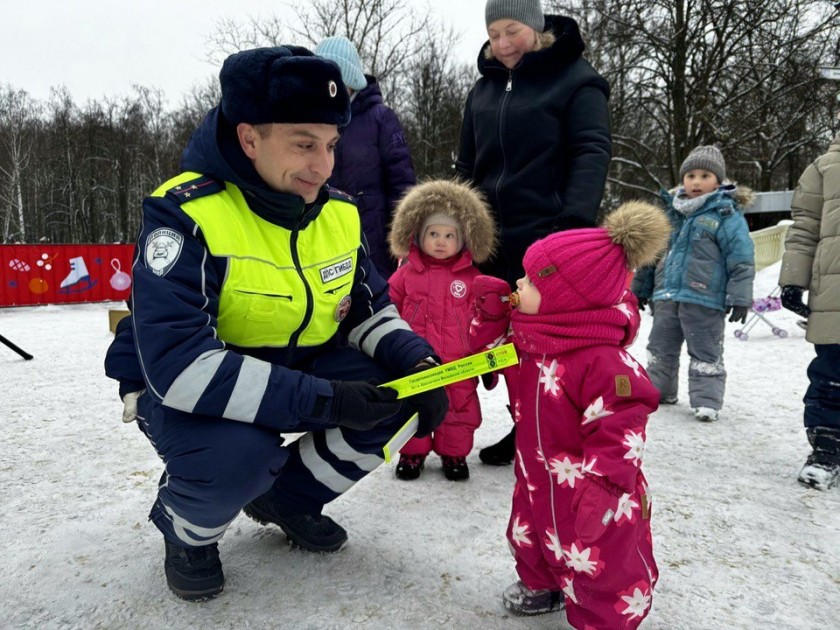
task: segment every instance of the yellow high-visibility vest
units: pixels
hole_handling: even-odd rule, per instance
[[[298,346],[314,346],[326,342],[336,333],[339,324],[348,311],[360,244],[360,218],[356,207],[348,202],[332,198],[324,205],[318,217],[301,230],[294,232],[265,220],[250,210],[239,188],[226,181],[224,190],[181,202],[181,209],[197,223],[213,256],[228,259],[227,275],[221,288],[217,331],[222,340],[240,347],[285,347],[296,334]],[[152,196],[164,196],[170,189],[203,176],[197,173],[183,173],[162,185]]]

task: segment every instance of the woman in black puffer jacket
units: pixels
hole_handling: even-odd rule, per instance
[[[500,245],[494,258],[480,267],[484,273],[505,279],[512,285],[523,275],[522,260],[525,250],[534,241],[556,231],[596,225],[611,155],[608,107],[609,85],[581,55],[585,47],[576,22],[565,16],[543,15],[539,0],[488,0],[485,11],[489,41],[484,44],[477,60],[480,77],[469,94],[465,108],[456,173],[479,188],[488,199],[500,229]],[[497,444],[481,450],[480,457],[485,463],[502,464],[513,462],[513,433]],[[516,389],[510,378],[506,379],[509,393]]]

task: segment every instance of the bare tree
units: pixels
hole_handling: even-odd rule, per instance
[[[7,242],[12,239],[25,242],[27,237],[27,218],[24,201],[24,177],[28,168],[37,137],[38,116],[39,106],[25,91],[15,89],[8,85],[0,86],[0,177],[0,203],[2,203],[2,241]]]
[[[582,2],[553,2],[554,9],[577,17],[589,46],[588,56],[611,83],[615,157],[610,180],[612,200],[640,191],[676,183],[680,162],[697,143],[720,143],[730,165],[730,172],[764,189],[790,180],[790,169],[798,167],[798,154],[811,149],[835,122],[826,115],[827,88],[815,72],[817,64],[834,60],[825,58],[826,53],[837,56],[834,44],[840,34],[840,16],[829,3],[800,0],[586,0]]]
[[[429,30],[428,11],[421,12],[408,0],[312,0],[308,2],[297,2],[291,5],[295,18],[290,20],[277,15],[247,18],[243,21],[221,20],[208,42],[210,59],[219,64],[227,55],[235,51],[258,46],[273,46],[292,43],[312,47],[326,37],[340,35],[349,38],[357,48],[367,72],[377,77],[386,98],[400,82],[400,76],[419,52],[422,41],[419,36]]]
[[[57,241],[68,240],[57,236],[63,231],[70,228],[72,209],[75,205],[77,196],[76,186],[77,182],[76,171],[77,157],[75,149],[78,111],[67,88],[53,88],[47,104],[48,116],[43,140],[45,160],[49,175],[42,185],[46,191],[44,204],[48,222],[52,225],[51,240]]]
[[[814,153],[823,150],[825,140],[834,124],[832,90],[817,72],[824,51],[830,50],[840,31],[836,12],[823,15],[814,14],[804,3],[788,3],[776,2],[764,7],[768,18],[763,29],[749,32],[745,40],[746,45],[735,51],[734,65],[738,73],[738,81],[727,86],[729,102],[733,103],[728,116],[714,117],[710,121],[716,133],[733,156],[748,168],[752,168],[749,180],[757,188],[766,191],[782,181],[790,187],[791,175],[798,175],[812,159]]]
[[[730,177],[762,190],[793,187],[804,167],[820,153],[838,126],[835,84],[819,77],[818,65],[840,65],[840,13],[827,1],[797,0],[543,0],[547,11],[565,13],[578,19],[587,47],[586,56],[610,82],[614,153],[606,196],[608,204],[676,183],[680,162],[694,145],[718,142],[724,151]],[[0,238],[3,242],[45,239],[57,242],[132,240],[138,226],[142,199],[177,169],[183,147],[208,110],[220,101],[219,83],[214,77],[195,87],[175,111],[169,111],[162,92],[136,85],[132,94],[75,104],[66,88],[55,89],[44,104],[9,86],[0,86]],[[429,22],[409,0],[317,0],[293,6],[295,18],[287,22],[276,17],[219,25],[215,48],[219,57],[238,48],[292,42],[312,45],[327,35],[343,34],[355,42],[371,72],[387,79],[392,97],[387,100],[402,121],[419,176],[449,176],[459,137],[463,103],[473,79],[472,68],[456,63],[449,54],[452,30]]]
[[[180,108],[172,112],[171,121],[173,125],[173,139],[175,146],[180,148],[185,146],[189,137],[205,116],[207,112],[220,103],[221,99],[221,89],[217,77],[211,77],[202,84],[195,86],[189,95],[184,96]]]
[[[453,173],[453,155],[457,153],[465,99],[474,79],[468,66],[454,63],[446,54],[448,44],[455,36],[451,29],[431,29],[422,43],[422,51],[409,66],[404,81],[404,98],[400,100],[400,113],[411,149],[416,173],[421,177],[451,177]]]

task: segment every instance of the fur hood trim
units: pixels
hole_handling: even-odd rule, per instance
[[[754,203],[756,196],[754,191],[750,187],[733,184],[735,186],[732,197],[736,204],[742,209],[746,209]]]
[[[737,207],[741,212],[753,204],[755,200],[755,193],[751,188],[731,182],[726,182],[719,188],[734,201]],[[682,185],[673,188],[666,193],[671,198],[676,197],[682,189]],[[670,201],[670,199],[665,200]]]
[[[498,242],[495,223],[483,195],[477,190],[462,182],[451,180],[432,180],[417,185],[410,189],[397,205],[391,224],[389,239],[391,253],[399,259],[407,256],[417,233],[428,217],[438,213],[452,217],[460,226],[464,241],[464,247],[469,250],[475,263],[482,263],[492,256],[496,249]]]

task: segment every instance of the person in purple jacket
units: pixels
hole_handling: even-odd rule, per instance
[[[394,111],[385,105],[376,78],[364,73],[359,55],[352,42],[344,36],[327,37],[317,45],[315,54],[337,63],[351,98],[351,121],[343,130],[335,152],[335,164],[329,184],[355,197],[362,221],[362,226],[370,248],[370,258],[381,275],[387,279],[396,268],[396,261],[390,256],[387,244],[387,234],[394,208],[406,191],[417,183],[408,145],[398,118]]]

